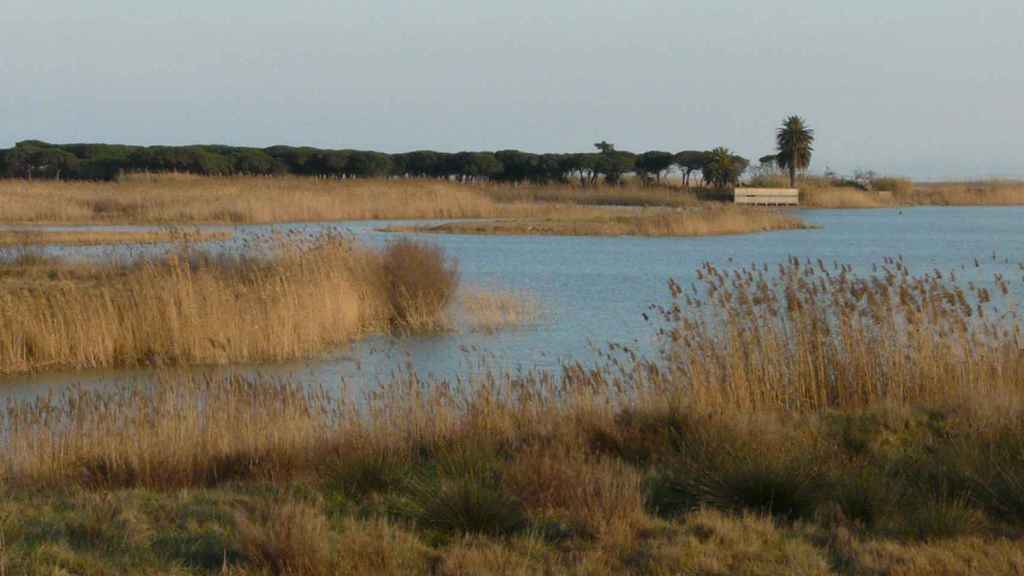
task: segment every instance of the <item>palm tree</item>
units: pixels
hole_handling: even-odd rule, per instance
[[[778,152],[777,163],[779,167],[788,169],[791,187],[795,187],[796,172],[807,169],[810,163],[813,150],[812,144],[814,140],[814,131],[808,128],[804,119],[799,116],[794,115],[787,118],[777,132],[777,146]]]

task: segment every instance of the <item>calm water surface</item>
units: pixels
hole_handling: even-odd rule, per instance
[[[962,269],[960,278],[971,279],[976,258],[986,263],[979,281],[989,281],[993,272],[1006,272],[1019,292],[1022,282],[1016,263],[1024,260],[1024,207],[924,208],[865,210],[805,210],[799,215],[821,229],[721,237],[675,238],[517,237],[438,235],[414,235],[437,243],[459,261],[464,285],[521,291],[531,295],[540,303],[543,313],[535,324],[502,331],[496,334],[460,333],[401,339],[374,338],[318,358],[272,365],[196,369],[204,371],[255,371],[329,385],[343,380],[354,386],[369,386],[409,366],[421,374],[450,377],[487,367],[512,370],[555,369],[564,361],[596,362],[609,341],[630,345],[645,353],[653,353],[655,328],[642,317],[651,304],[668,302],[667,280],[672,277],[688,285],[701,262],[710,261],[722,268],[783,261],[790,256],[846,263],[864,270],[888,256],[902,256],[913,271]],[[83,372],[10,377],[0,382],[0,395],[28,396],[70,385],[101,386],[117,381],[143,381],[154,376],[149,370]],[[272,229],[313,234],[328,229],[344,230],[371,244],[382,244],[395,235],[375,231],[389,222],[239,226],[235,238],[211,249],[237,250],[249,235],[265,233]],[[118,257],[164,249],[162,247],[46,249],[85,257]]]

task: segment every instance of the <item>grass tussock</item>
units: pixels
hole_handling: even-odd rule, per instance
[[[437,247],[403,239],[379,251],[365,249],[344,238],[328,236],[313,240],[273,239],[242,256],[211,256],[186,247],[167,256],[112,263],[80,263],[24,253],[0,265],[0,373],[26,372],[59,367],[77,368],[203,364],[287,359],[314,355],[371,332],[419,330],[447,325],[446,309],[458,283],[458,268]]]
[[[13,571],[147,574],[176,568],[180,573],[283,574],[385,573],[498,574],[836,574],[1013,573],[1021,569],[1024,413],[1019,322],[1008,310],[999,278],[964,288],[948,273],[912,274],[896,259],[869,273],[792,261],[771,275],[762,268],[724,272],[706,266],[694,290],[673,289],[676,299],[664,309],[663,359],[624,359],[600,369],[569,365],[560,373],[484,374],[456,383],[407,375],[358,396],[252,376],[185,380],[179,375],[144,390],[128,385],[9,403],[2,415],[0,530],[4,535],[4,562]]]
[[[656,209],[646,210],[569,208],[542,218],[455,222],[427,226],[393,227],[387,230],[456,234],[498,235],[596,236],[697,236],[743,234],[779,230],[792,230],[809,228],[799,218],[779,211],[723,205],[694,209],[672,210]]]

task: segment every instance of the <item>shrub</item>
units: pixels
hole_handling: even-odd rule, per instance
[[[441,315],[453,297],[459,281],[459,271],[456,263],[448,259],[439,247],[415,240],[401,239],[391,243],[383,250],[383,268],[389,301],[393,311],[394,322],[404,329],[420,329],[438,325]]]

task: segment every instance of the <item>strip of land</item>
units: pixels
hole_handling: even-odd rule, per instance
[[[728,207],[710,207],[676,210],[595,210],[581,214],[578,210],[543,218],[532,218],[451,222],[435,225],[385,227],[384,231],[453,234],[488,235],[606,236],[697,236],[743,234],[780,230],[806,229],[811,227],[795,216],[768,209]]]
[[[150,244],[180,242],[202,242],[228,239],[234,234],[229,231],[214,231],[200,230],[185,232],[170,230],[136,231],[102,231],[85,229],[79,230],[56,230],[0,229],[0,246],[36,246],[45,245],[86,246],[132,244]]]
[[[561,184],[516,186],[494,183],[461,183],[440,179],[343,179],[289,176],[271,177],[234,176],[213,177],[178,174],[129,174],[114,182],[0,179],[0,224],[115,225],[221,224],[371,220],[531,219],[535,221],[582,219],[565,215],[568,209],[588,210],[606,207],[714,208],[730,195],[697,188],[686,189],[629,182],[620,186],[595,185],[584,187]],[[866,191],[844,182],[808,176],[798,182],[804,207],[853,208],[928,205],[1024,205],[1024,183],[1012,181],[919,184],[899,179],[878,179],[874,190]],[[662,226],[610,224],[577,226],[579,235],[606,228],[621,233],[644,234],[639,228],[666,228]],[[778,177],[758,177],[753,184],[771,187],[789,185]],[[566,225],[550,225],[549,233],[562,233]],[[757,224],[745,224],[742,229],[761,230]],[[516,233],[508,228],[501,233]]]
[[[887,208],[925,206],[1015,206],[1024,205],[1024,182],[1004,180],[994,180],[971,182],[914,183],[903,179],[879,179],[877,188],[867,190],[841,182],[833,182],[823,178],[807,177],[799,183],[801,205],[810,208],[831,208],[835,209],[860,208]]]

